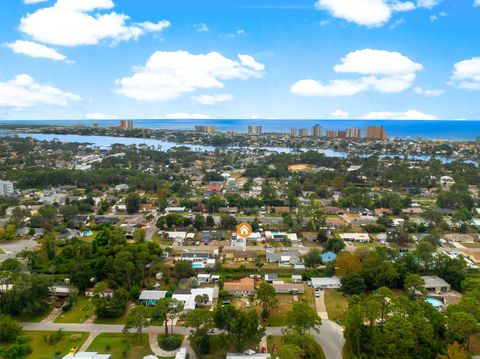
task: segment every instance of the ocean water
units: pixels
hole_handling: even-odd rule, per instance
[[[140,119],[134,121],[134,127],[187,130],[193,130],[195,125],[211,125],[216,126],[218,131],[246,132],[249,125],[262,125],[265,132],[289,133],[291,128],[307,128],[310,134],[312,125],[319,124],[324,134],[326,130],[343,130],[347,128],[362,128],[364,135],[367,126],[384,126],[389,138],[394,137],[408,139],[415,139],[419,138],[428,139],[461,140],[474,140],[480,136],[480,121],[462,121],[440,120],[431,121],[375,120],[267,120],[260,119],[256,120],[236,120],[226,119],[204,120],[156,120]],[[95,124],[102,126],[119,125],[119,120],[8,120],[0,120],[0,123],[57,125],[84,125],[89,126]]]

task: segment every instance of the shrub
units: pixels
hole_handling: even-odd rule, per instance
[[[0,342],[13,342],[21,332],[21,326],[14,320],[11,317],[7,316],[1,316],[0,319]]]
[[[50,345],[55,345],[61,341],[64,337],[64,334],[62,330],[60,328],[59,330],[55,332],[48,335],[44,335],[43,337],[44,341],[48,343]]]
[[[70,337],[70,341],[73,343],[77,342],[83,337],[79,334],[72,334]]]
[[[183,336],[181,335],[163,335],[159,336],[158,341],[160,346],[163,350],[167,350],[169,351],[174,350],[180,347],[183,341]]]

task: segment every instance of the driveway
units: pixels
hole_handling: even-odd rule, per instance
[[[151,241],[155,233],[159,230],[156,226],[157,221],[159,216],[157,213],[153,218],[152,223],[147,231],[146,236],[146,241]]]
[[[328,320],[328,314],[325,303],[325,290],[321,290],[320,293],[319,297],[314,296],[316,297],[315,298],[316,309],[319,316],[322,320]]]

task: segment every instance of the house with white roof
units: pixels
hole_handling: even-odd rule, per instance
[[[339,289],[341,286],[341,282],[339,277],[335,276],[331,277],[311,278],[311,283],[312,287],[316,290],[319,289]]]
[[[76,353],[71,353],[63,357],[63,359],[110,359],[112,355],[108,354],[100,354],[96,352],[78,352]]]
[[[208,297],[208,301],[202,305],[207,306],[211,306],[215,297],[218,297],[218,291],[214,290],[217,288],[195,288],[191,289],[183,290],[178,290],[173,294],[172,298],[176,300],[181,301],[184,305],[184,311],[192,310],[196,308],[196,304],[195,299],[198,296],[203,296],[205,293]]]
[[[364,243],[370,241],[370,237],[369,237],[368,233],[342,233],[341,235],[340,233],[340,238],[345,241],[356,242]]]

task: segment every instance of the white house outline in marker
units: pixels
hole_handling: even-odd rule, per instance
[[[252,228],[249,223],[244,222],[237,225],[236,230],[236,235],[243,239],[242,243],[244,252],[246,251],[246,244],[247,238],[251,235],[252,231]]]

